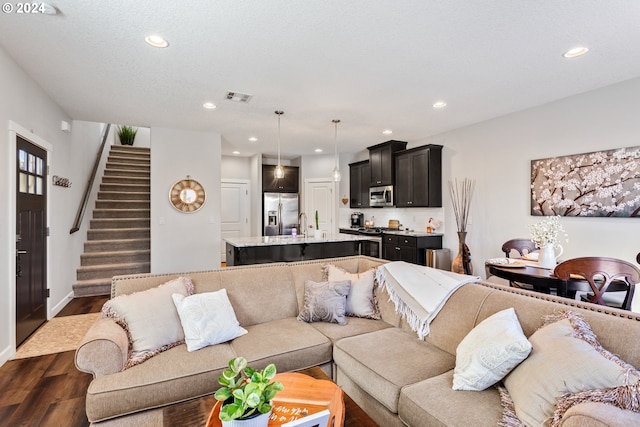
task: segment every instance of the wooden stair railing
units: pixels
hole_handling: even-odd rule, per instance
[[[89,178],[80,204],[72,227],[70,230],[70,235],[78,231],[82,222],[82,221],[90,195],[97,173],[98,168],[102,157],[107,138],[111,125],[109,122],[105,127],[100,146]]]

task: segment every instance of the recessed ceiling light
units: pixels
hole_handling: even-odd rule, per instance
[[[314,151],[317,153],[320,153],[324,151],[320,148],[316,148]]]
[[[577,57],[581,56],[585,54],[589,51],[589,49],[585,47],[580,46],[571,49],[564,53],[563,56],[564,58],[568,58],[568,59]]]
[[[438,101],[433,104],[433,108],[439,109],[443,108],[447,105],[446,102],[442,101]]]
[[[205,102],[204,104],[203,102],[203,107],[207,109],[215,109],[216,107],[216,105],[214,103],[210,102]]]
[[[386,129],[385,131],[384,129],[382,133],[385,135],[389,135],[393,133],[393,131],[389,129]]]
[[[250,137],[247,139],[251,142],[257,142],[258,140],[258,138],[254,137]]]
[[[154,47],[161,48],[165,48],[169,45],[167,41],[163,38],[161,36],[155,35],[152,35],[145,37],[145,42]]]
[[[239,151],[233,151],[232,154],[237,155],[241,154],[240,153]]]

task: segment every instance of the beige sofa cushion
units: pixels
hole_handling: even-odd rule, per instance
[[[347,376],[367,393],[372,396],[392,412],[397,413],[398,398],[402,387],[443,373],[453,368],[455,363],[454,356],[430,344],[420,340],[413,334],[406,333],[396,328],[388,328],[378,331],[343,339],[336,342],[333,355],[335,362]]]
[[[496,388],[491,387],[483,391],[452,391],[453,371],[447,372],[405,387],[401,391],[398,406],[398,412],[400,419],[410,426],[456,426],[479,427],[495,427],[501,419],[502,411],[499,394]]]
[[[246,327],[249,333],[233,340],[231,345],[235,353],[246,358],[251,366],[256,369],[262,369],[270,363],[274,363],[280,373],[323,364],[331,361],[331,341],[307,323],[298,321],[295,317],[291,317],[261,324]]]
[[[335,343],[337,340],[348,337],[376,331],[392,327],[391,325],[381,320],[377,320],[362,318],[349,317],[347,327],[344,327],[340,325],[322,322],[311,323],[312,326]]]

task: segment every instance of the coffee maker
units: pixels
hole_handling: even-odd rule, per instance
[[[364,226],[364,214],[359,212],[355,212],[351,214],[351,228],[360,228]]]

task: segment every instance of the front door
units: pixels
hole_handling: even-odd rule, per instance
[[[16,170],[16,303],[16,347],[20,344],[36,330],[47,319],[46,248],[46,176],[47,152],[17,135],[16,140],[17,165]]]

